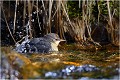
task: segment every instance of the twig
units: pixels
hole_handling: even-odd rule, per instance
[[[73,27],[72,23],[71,22],[68,15],[62,2],[61,2],[63,9],[66,15],[67,20],[68,20],[70,25]]]
[[[41,0],[42,2],[43,8],[45,12],[45,8],[43,0]]]
[[[24,1],[24,5],[23,14],[23,26],[25,26],[25,20],[26,14],[25,16],[26,12],[26,1]]]
[[[23,38],[21,39],[20,40],[15,43],[17,43],[21,42],[25,37],[21,37]]]
[[[32,34],[31,25],[32,27],[31,22],[31,17],[32,19],[31,14],[32,8],[31,10],[32,6],[31,8],[31,3],[32,2],[28,1],[28,8],[29,20],[29,28],[30,38],[32,38]]]
[[[16,41],[13,36],[11,32],[8,24],[6,18],[3,8],[2,6],[2,8],[3,13],[5,20],[6,24],[10,34],[15,44],[16,44]]]
[[[39,12],[38,7],[38,0],[37,1],[37,8],[36,6],[37,10],[37,15],[39,27],[39,28],[41,32],[41,25],[40,24],[38,12]]]
[[[49,3],[49,19],[48,20],[49,30],[51,33],[51,14],[52,10],[53,0],[50,0]]]
[[[112,22],[112,18],[110,9],[109,0],[107,0],[107,6],[109,17],[109,21],[108,22],[111,28],[111,35],[112,43],[114,43],[114,36],[113,33],[114,35],[113,30],[114,30]]]
[[[13,33],[15,33],[15,28],[16,18],[17,6],[17,0],[16,0],[15,9],[14,20],[14,24]]]

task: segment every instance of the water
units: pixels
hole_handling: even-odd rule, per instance
[[[67,51],[62,51],[58,53],[40,54],[35,53],[33,54],[21,54],[14,51],[9,47],[3,47],[1,48],[2,56],[2,65],[0,71],[3,73],[1,73],[2,78],[11,79],[33,79],[70,79],[87,80],[100,79],[104,80],[108,80],[110,79],[115,80],[119,80],[119,75],[120,71],[119,66],[119,53],[117,52],[112,52],[108,54],[107,52],[102,52],[100,51],[96,53],[92,52],[80,51],[75,51],[71,52]],[[12,73],[8,72],[11,71]]]

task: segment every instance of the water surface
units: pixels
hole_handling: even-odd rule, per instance
[[[95,79],[114,79],[118,80],[119,78],[120,69],[119,68],[119,59],[120,59],[118,51],[97,51],[97,52],[77,50],[77,51],[64,50],[59,52],[60,53],[55,53],[43,54],[39,53],[29,54],[23,54],[15,52],[12,48],[8,47],[2,47],[1,49],[2,57],[2,61],[1,72],[3,78],[9,78],[16,79],[16,78],[20,79],[24,78],[31,79],[78,79],[82,80]],[[8,72],[11,71],[13,72]],[[12,75],[13,77],[10,76]],[[7,63],[4,63],[5,62]],[[5,65],[6,64],[8,65]]]

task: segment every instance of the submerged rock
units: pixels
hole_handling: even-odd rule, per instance
[[[32,63],[29,58],[28,58],[24,55],[23,54],[19,54],[13,51],[11,51],[9,52],[4,54],[4,52],[2,52],[1,57],[0,73],[0,79],[8,79],[13,80],[24,79],[29,77],[30,78],[31,76],[35,77],[33,76],[38,76],[39,75],[36,69],[37,69]],[[28,74],[29,72],[29,76]]]
[[[14,69],[12,65],[10,63],[5,54],[2,54],[1,56],[1,60],[0,73],[0,78],[3,79],[17,80],[18,80],[19,72],[18,70]]]

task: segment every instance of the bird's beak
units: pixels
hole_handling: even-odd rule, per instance
[[[65,41],[67,40],[60,39],[60,41]]]

